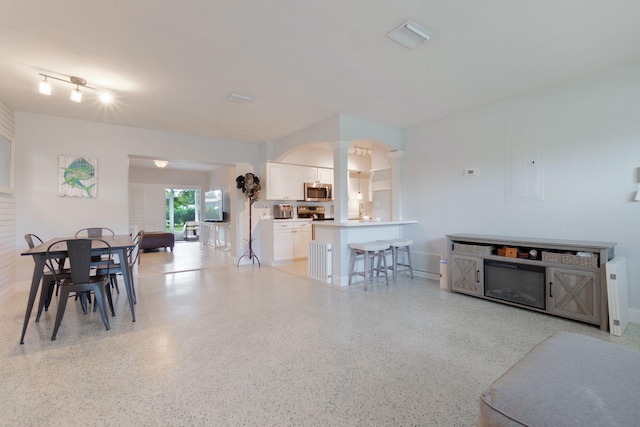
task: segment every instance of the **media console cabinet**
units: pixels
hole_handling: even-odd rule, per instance
[[[608,305],[605,272],[605,264],[614,257],[614,242],[573,241],[550,239],[464,234],[447,235],[449,252],[449,290],[520,307],[597,325],[603,330],[608,330]]]

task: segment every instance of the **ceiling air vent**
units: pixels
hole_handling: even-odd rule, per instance
[[[252,101],[252,97],[247,95],[245,95],[238,93],[233,92],[229,94],[227,98],[232,101],[243,103],[247,103]]]
[[[411,20],[407,20],[407,21],[387,34],[388,37],[409,48],[413,49],[431,38],[433,34],[427,29]]]

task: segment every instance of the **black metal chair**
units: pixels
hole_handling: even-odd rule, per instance
[[[135,246],[127,251],[127,258],[125,268],[129,268],[129,271],[132,271],[133,267],[139,260],[139,254],[140,246],[144,237],[144,230],[140,230],[134,238]],[[111,262],[109,266],[110,268],[110,278],[112,286],[119,293],[117,282],[117,275],[122,274],[123,262],[121,259],[118,263]],[[132,285],[132,295],[134,303],[137,303],[136,299],[135,286]],[[98,266],[98,274],[104,273],[105,266]]]
[[[110,272],[108,265],[103,274],[91,275],[92,267],[91,257],[92,245],[99,244],[107,250],[109,257],[111,253],[111,247],[106,241],[99,239],[74,239],[57,241],[50,245],[46,253],[47,263],[53,274],[56,281],[61,280],[60,297],[52,336],[52,340],[56,339],[57,333],[63,317],[67,302],[70,293],[75,292],[83,300],[88,292],[92,292],[94,296],[94,302],[100,312],[105,327],[108,331],[110,327],[106,312],[105,292],[107,299],[111,299],[109,286]],[[60,245],[66,245],[67,249],[70,268],[70,279],[59,280],[54,263],[60,256]],[[83,308],[86,315],[86,300]]]
[[[116,236],[113,230],[109,228],[105,227],[91,227],[89,228],[85,228],[81,229],[76,232],[75,237],[101,237],[104,235]]]
[[[43,310],[47,312],[53,296],[54,288],[57,297],[59,289],[60,282],[55,279],[53,272],[49,267],[48,262],[46,265],[47,271],[43,272],[41,294],[36,318],[36,322],[39,322]],[[63,269],[66,259],[65,257],[58,257],[55,262],[59,278],[68,278],[71,271]],[[30,249],[43,243],[43,240],[34,234],[26,234],[24,237]]]
[[[87,237],[92,238],[101,237],[105,235],[115,236],[115,232],[111,229],[107,227],[91,227],[87,228],[82,228],[76,232],[75,237]],[[92,256],[92,265],[97,268],[101,263],[111,259],[111,257],[106,258],[102,256]],[[115,290],[119,293],[118,289]]]

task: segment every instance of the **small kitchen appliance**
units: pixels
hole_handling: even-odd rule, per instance
[[[297,217],[303,219],[307,218],[314,219],[324,219],[325,213],[325,206],[297,206]]]
[[[333,200],[332,191],[332,184],[328,184],[315,182],[308,182],[304,184],[304,201],[327,202]]]
[[[289,219],[293,218],[293,206],[290,204],[277,204],[275,205],[274,206],[274,219]]]

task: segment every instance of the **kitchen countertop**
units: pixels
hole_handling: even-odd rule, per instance
[[[365,227],[380,226],[399,225],[412,224],[417,223],[417,220],[407,220],[375,221],[371,221],[349,220],[350,221],[339,223],[341,222],[329,221],[315,221],[314,225],[318,226],[337,227]]]

